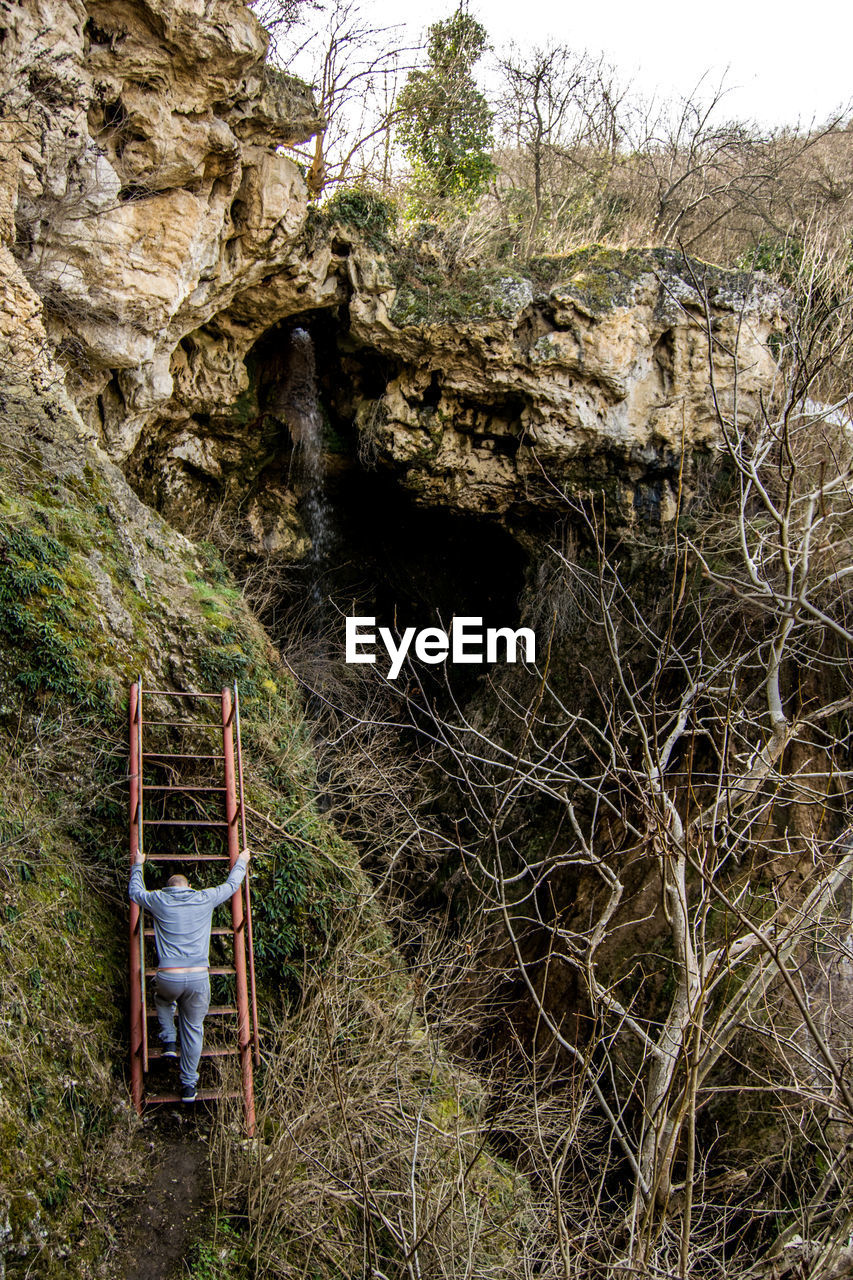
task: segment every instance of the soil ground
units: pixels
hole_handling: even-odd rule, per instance
[[[166,1113],[152,1123],[151,1136],[153,1140],[149,1181],[141,1190],[136,1200],[125,1207],[124,1214],[127,1228],[109,1272],[116,1280],[169,1280],[187,1273],[187,1266],[194,1243],[204,1234],[205,1220],[209,1218],[213,1202],[207,1143],[208,1125],[200,1118]]]

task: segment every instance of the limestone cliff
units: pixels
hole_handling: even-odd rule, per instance
[[[378,456],[390,460],[420,500],[502,515],[560,503],[552,483],[578,498],[604,488],[624,512],[646,513],[659,522],[673,516],[681,454],[711,447],[720,440],[718,412],[731,417],[737,394],[740,413],[755,410],[757,395],[771,386],[776,366],[767,345],[770,334],[782,325],[780,294],[749,275],[722,271],[666,251],[619,251],[594,248],[532,265],[531,275],[479,279],[476,318],[459,314],[459,298],[448,284],[435,290],[434,275],[412,273],[395,288],[373,268],[361,276],[350,309],[353,338],[396,362],[398,371],[379,400],[359,402],[356,419]],[[713,334],[715,388],[709,375],[709,333]]]
[[[306,189],[295,162],[280,152],[283,145],[308,138],[317,126],[316,110],[307,87],[265,64],[267,34],[240,0],[219,0],[200,6],[190,2],[44,3],[3,5],[3,73],[6,109],[3,179],[4,236],[14,235],[18,259],[33,288],[44,299],[48,333],[72,371],[75,399],[115,460],[126,457],[154,415],[186,401],[197,411],[236,398],[246,381],[241,357],[257,334],[279,314],[328,301],[327,250],[321,248],[316,261],[299,244],[307,209]]]
[[[679,482],[691,489],[696,455],[706,455],[721,441],[719,415],[749,414],[773,385],[776,365],[768,341],[784,327],[784,301],[777,289],[748,273],[726,272],[666,251],[618,251],[593,248],[549,263],[550,281],[534,274],[500,279],[476,272],[475,296],[466,296],[450,268],[437,272],[437,285],[424,285],[392,243],[380,255],[341,225],[312,227],[312,241],[335,246],[327,260],[330,273],[323,287],[334,314],[322,360],[323,395],[334,425],[364,466],[386,468],[418,504],[451,508],[499,519],[518,533],[533,510],[543,513],[563,508],[563,492],[576,499],[604,491],[619,521],[664,523],[674,515]],[[289,463],[293,440],[280,392],[292,326],[317,321],[317,302],[293,307],[289,320],[277,295],[265,336],[259,337],[260,311],[246,318],[244,347],[251,372],[229,362],[231,385],[246,386],[238,400],[223,399],[199,405],[209,362],[224,346],[208,329],[188,336],[173,358],[176,393],[124,463],[138,491],[176,520],[218,502],[244,512],[243,536],[254,549],[298,558],[305,545]],[[185,351],[193,351],[195,378],[185,364]],[[709,370],[709,333],[713,335],[713,383]]]
[[[604,489],[625,518],[667,519],[673,510],[682,454],[714,446],[718,411],[730,413],[736,393],[747,412],[775,375],[767,338],[782,325],[779,292],[749,275],[712,269],[669,252],[586,251],[505,275],[473,263],[449,263],[434,236],[379,251],[309,209],[306,186],[285,145],[308,138],[319,123],[309,90],[265,63],[267,34],[240,0],[164,3],[160,0],[43,1],[22,6],[5,0],[2,54],[7,84],[2,177],[3,233],[44,310],[46,332],[68,371],[68,386],[85,421],[143,496],[178,521],[223,500],[241,513],[247,545],[297,558],[307,546],[286,464],[292,440],[274,404],[259,398],[253,349],[264,335],[278,335],[267,351],[287,345],[286,318],[333,310],[338,334],[324,369],[339,423],[361,435],[361,456],[390,468],[418,500],[507,518],[556,502],[554,483],[579,494]],[[716,407],[708,367],[708,330],[714,337]]]

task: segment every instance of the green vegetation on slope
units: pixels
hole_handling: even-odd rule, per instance
[[[0,939],[3,961],[0,983],[0,1234],[7,1275],[86,1276],[115,1241],[115,1209],[142,1174],[143,1151],[126,1087],[126,723],[128,686],[138,673],[164,687],[213,687],[240,680],[250,803],[280,830],[264,845],[264,822],[253,833],[264,853],[256,862],[257,941],[260,972],[271,1011],[298,992],[298,972],[306,959],[334,947],[337,913],[360,884],[351,852],[317,814],[310,742],[292,684],[221,561],[208,549],[199,552],[136,503],[119,476],[96,453],[72,444],[76,425],[67,403],[40,402],[24,392],[0,431]],[[20,450],[21,428],[37,419],[45,442],[40,455]],[[281,832],[292,822],[293,842]]]

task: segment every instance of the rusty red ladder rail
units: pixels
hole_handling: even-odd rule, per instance
[[[169,863],[227,861],[232,868],[246,839],[246,828],[238,684],[215,693],[144,690],[141,677],[131,686],[129,705],[130,766],[129,826],[131,866],[139,852],[145,853],[145,830],[146,826],[219,829],[225,834],[227,851],[220,854],[146,854],[146,860]],[[233,966],[211,966],[210,974],[234,974],[236,995],[235,1005],[212,1006],[208,1015],[237,1015],[237,1044],[235,1048],[205,1048],[203,1058],[239,1055],[246,1131],[251,1137],[255,1127],[253,1064],[260,1062],[249,877],[248,870],[242,886],[231,898],[232,927],[212,929],[215,936],[231,935],[233,940]],[[130,1041],[131,1091],[134,1107],[141,1116],[145,1105],[178,1101],[178,1094],[145,1094],[144,1083],[150,1059],[161,1057],[160,1050],[149,1051],[145,943],[154,931],[145,927],[143,910],[135,903],[130,903]],[[207,792],[224,796],[225,820],[145,818],[144,799],[148,790],[160,795]],[[215,729],[222,734],[222,753],[145,752],[143,730],[147,727],[186,727]],[[221,722],[144,720],[143,693],[160,697],[220,700]],[[180,784],[145,784],[144,775],[145,762],[157,763],[202,760],[222,763],[223,785]],[[196,1096],[204,1101],[227,1096],[216,1090],[200,1090]]]

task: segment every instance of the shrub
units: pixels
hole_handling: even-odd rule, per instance
[[[370,188],[355,187],[341,189],[326,203],[324,211],[329,219],[357,229],[368,237],[384,239],[393,231],[397,220],[397,210],[393,202]]]

